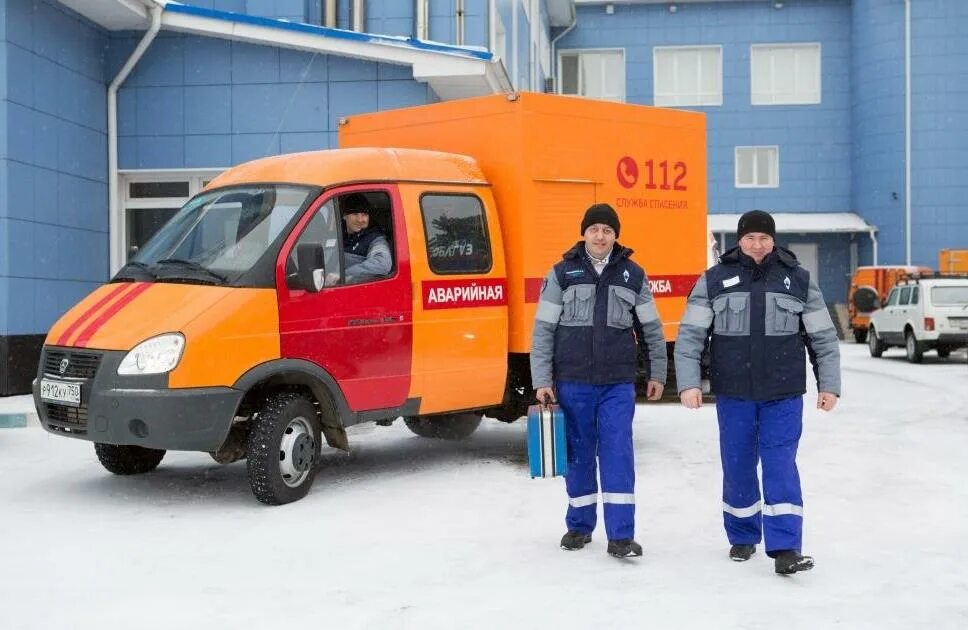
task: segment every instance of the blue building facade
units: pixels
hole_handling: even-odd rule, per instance
[[[851,269],[871,262],[933,264],[941,247],[968,247],[966,107],[968,99],[968,3],[922,0],[910,3],[910,20],[903,0],[721,0],[716,1],[596,0],[190,0],[182,6],[159,0],[0,0],[0,361],[0,395],[27,391],[45,331],[65,311],[109,275],[181,205],[219,171],[244,161],[278,153],[335,147],[338,122],[345,116],[502,91],[541,90],[700,110],[708,115],[709,213],[724,225],[740,212],[759,207],[795,218],[778,239],[814,264],[829,302],[844,302]],[[796,217],[829,212],[831,229],[800,229]],[[128,62],[134,65],[117,87],[115,119],[109,110],[108,89]],[[910,59],[910,127],[906,126],[905,59]],[[732,244],[731,230],[723,228],[715,235],[724,247]],[[907,196],[906,143],[910,141],[910,200]],[[849,214],[861,227],[833,228]],[[148,38],[154,14],[159,31]]]

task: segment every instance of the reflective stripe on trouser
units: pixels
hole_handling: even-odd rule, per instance
[[[758,402],[717,395],[716,402],[720,433],[720,447],[723,472],[723,518],[728,539],[731,544],[756,544],[765,538],[766,552],[789,549],[800,550],[802,542],[802,498],[796,456],[802,429],[803,398],[798,396],[775,401]],[[762,505],[757,470],[758,461],[762,464],[763,484],[763,500]]]
[[[606,533],[609,540],[632,538],[634,534],[634,454],[632,440],[632,421],[635,403],[634,384],[596,385],[563,382],[557,384],[558,400],[566,418],[568,450],[568,467],[566,481],[569,503],[566,515],[566,525],[569,530],[591,533],[596,526],[598,490],[596,464],[601,477]]]

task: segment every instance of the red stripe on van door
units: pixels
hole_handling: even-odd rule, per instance
[[[113,304],[83,331],[75,343],[76,346],[85,347],[92,336],[109,320],[138,296],[152,286],[152,283],[135,283],[134,288],[125,294]]]
[[[90,317],[118,295],[123,292],[130,289],[133,285],[126,283],[118,285],[104,297],[79,316],[61,335],[56,341],[56,345],[63,346],[67,344],[69,339]]]

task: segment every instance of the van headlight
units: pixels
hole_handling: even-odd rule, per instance
[[[144,341],[128,352],[122,361],[117,371],[118,375],[142,375],[166,373],[175,368],[180,360],[185,344],[183,335],[176,333],[167,333]]]

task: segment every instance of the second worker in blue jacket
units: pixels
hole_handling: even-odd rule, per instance
[[[531,353],[532,381],[538,401],[558,400],[565,416],[568,448],[566,484],[569,499],[566,517],[567,531],[559,544],[566,550],[577,550],[589,543],[597,522],[598,474],[600,470],[608,553],[617,557],[642,556],[642,547],[634,540],[635,478],[632,433],[639,344],[648,351],[650,373],[646,394],[651,401],[661,397],[667,370],[666,341],[644,269],[630,259],[632,251],[616,242],[621,228],[617,212],[608,204],[596,204],[587,209],[580,228],[583,240],[567,251],[545,279],[536,314]]]
[[[806,348],[816,366],[818,389],[817,409],[832,411],[840,393],[839,347],[835,329],[819,287],[790,251],[774,245],[775,223],[770,213],[751,210],[740,217],[737,229],[738,246],[722,255],[719,262],[700,277],[689,297],[674,350],[679,397],[688,409],[702,406],[700,360],[710,332],[711,386],[716,398],[723,480],[722,511],[732,561],[747,561],[755,551],[755,546],[765,539],[766,552],[774,561],[776,573],[787,575],[813,568],[813,558],[802,555],[803,503],[796,457],[802,426],[803,395],[806,391]],[[762,465],[762,501],[756,465]]]

